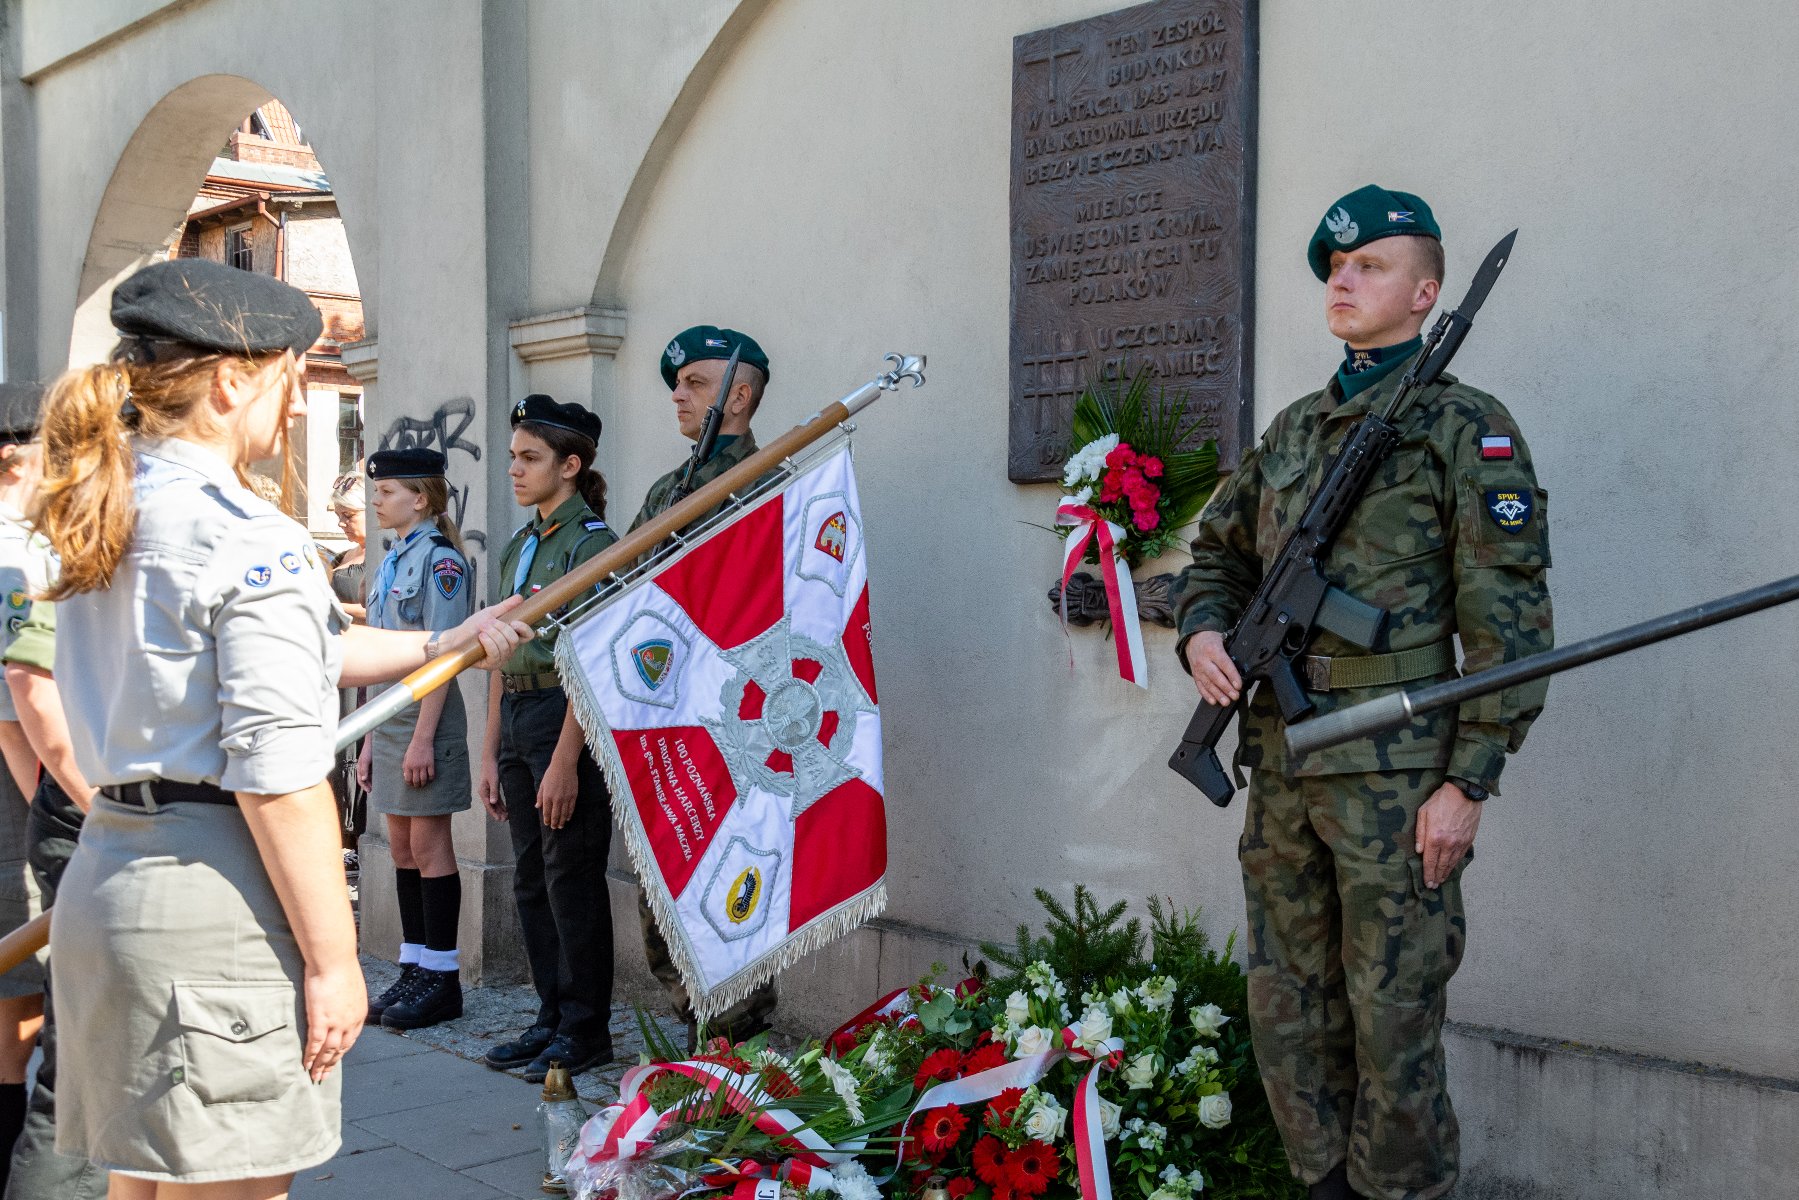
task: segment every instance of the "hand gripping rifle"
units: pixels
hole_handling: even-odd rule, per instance
[[[693,493],[697,471],[711,458],[716,443],[725,408],[742,351],[741,344],[732,351],[713,402],[706,412],[702,428],[682,477],[669,494],[664,507],[671,506]]]
[[[1305,653],[1320,629],[1328,631],[1365,650],[1373,650],[1385,635],[1388,612],[1352,597],[1325,577],[1322,566],[1373,476],[1400,437],[1395,422],[1419,390],[1434,384],[1452,359],[1508,259],[1516,234],[1514,229],[1492,249],[1477,272],[1459,308],[1440,317],[1383,413],[1365,416],[1337,452],[1299,522],[1286,539],[1224,644],[1241,677],[1245,696],[1251,684],[1264,683],[1272,689],[1284,721],[1291,725],[1314,709],[1293,661]],[[1244,701],[1224,706],[1201,701],[1168,765],[1221,807],[1228,806],[1235,787],[1216,754],[1217,744]]]

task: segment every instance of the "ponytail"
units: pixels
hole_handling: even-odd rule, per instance
[[[580,461],[581,468],[574,480],[575,487],[585,503],[597,517],[604,518],[607,498],[607,485],[603,475],[593,467],[597,446],[593,441],[562,426],[527,420],[518,423],[517,428],[544,442],[559,460],[573,455]]]
[[[441,476],[398,479],[394,482],[425,498],[427,512],[439,532],[451,542],[456,551],[466,559],[468,555],[461,533],[455,521],[449,514],[450,491],[447,479]]]
[[[576,479],[576,485],[585,502],[598,518],[603,519],[605,515],[607,494],[607,485],[603,476],[590,466],[585,466]]]

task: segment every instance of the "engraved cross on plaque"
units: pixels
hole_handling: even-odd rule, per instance
[[[1037,65],[1047,62],[1050,68],[1049,81],[1049,98],[1052,103],[1059,101],[1057,78],[1057,63],[1060,58],[1080,55],[1082,51],[1077,47],[1059,50],[1055,48],[1057,44],[1056,30],[1050,30],[1049,48],[1044,53],[1031,57],[1027,57],[1020,60],[1023,65]]]

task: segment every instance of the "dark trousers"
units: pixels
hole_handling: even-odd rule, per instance
[[[42,1057],[36,1075],[23,1130],[14,1148],[11,1173],[4,1195],[5,1200],[102,1200],[107,1191],[107,1173],[84,1158],[58,1154],[54,1148],[55,1121],[56,1035],[52,987],[53,962],[45,968],[44,1022],[38,1039]],[[81,812],[47,773],[43,773],[28,817],[28,860],[47,909],[54,903],[57,887],[75,848],[80,828]]]
[[[592,1046],[608,1040],[613,976],[613,931],[606,874],[611,833],[610,797],[600,768],[584,745],[577,766],[578,795],[572,817],[562,829],[545,828],[536,807],[537,789],[549,766],[567,711],[567,697],[560,688],[505,694],[502,699],[499,773],[515,860],[514,892],[529,965],[541,1003],[537,1023]]]

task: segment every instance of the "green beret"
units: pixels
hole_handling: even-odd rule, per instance
[[[572,403],[558,403],[544,393],[529,394],[514,405],[510,417],[512,427],[528,422],[551,426],[572,432],[596,444],[601,436],[602,423],[599,417],[580,405]]]
[[[678,369],[687,362],[715,359],[728,360],[736,350],[741,349],[740,363],[753,365],[762,371],[766,380],[769,374],[769,358],[754,339],[740,332],[709,325],[701,325],[684,330],[673,339],[664,350],[660,365],[662,377],[671,391],[675,388]]]
[[[144,361],[155,361],[166,349],[223,353],[249,356],[290,350],[298,356],[307,352],[323,332],[323,318],[304,292],[277,279],[204,259],[184,258],[148,265],[117,285],[111,297],[111,322],[130,345],[130,353]]]
[[[1321,221],[1308,248],[1308,260],[1315,275],[1321,280],[1329,280],[1331,254],[1336,251],[1349,251],[1383,238],[1394,236],[1423,236],[1441,241],[1441,231],[1428,205],[1417,195],[1368,185],[1346,195],[1330,208]]]
[[[412,447],[378,451],[368,456],[366,473],[369,480],[426,478],[441,477],[446,473],[447,461],[444,453],[424,447]]]
[[[13,444],[31,441],[36,436],[45,388],[39,383],[0,383],[0,444]]]

